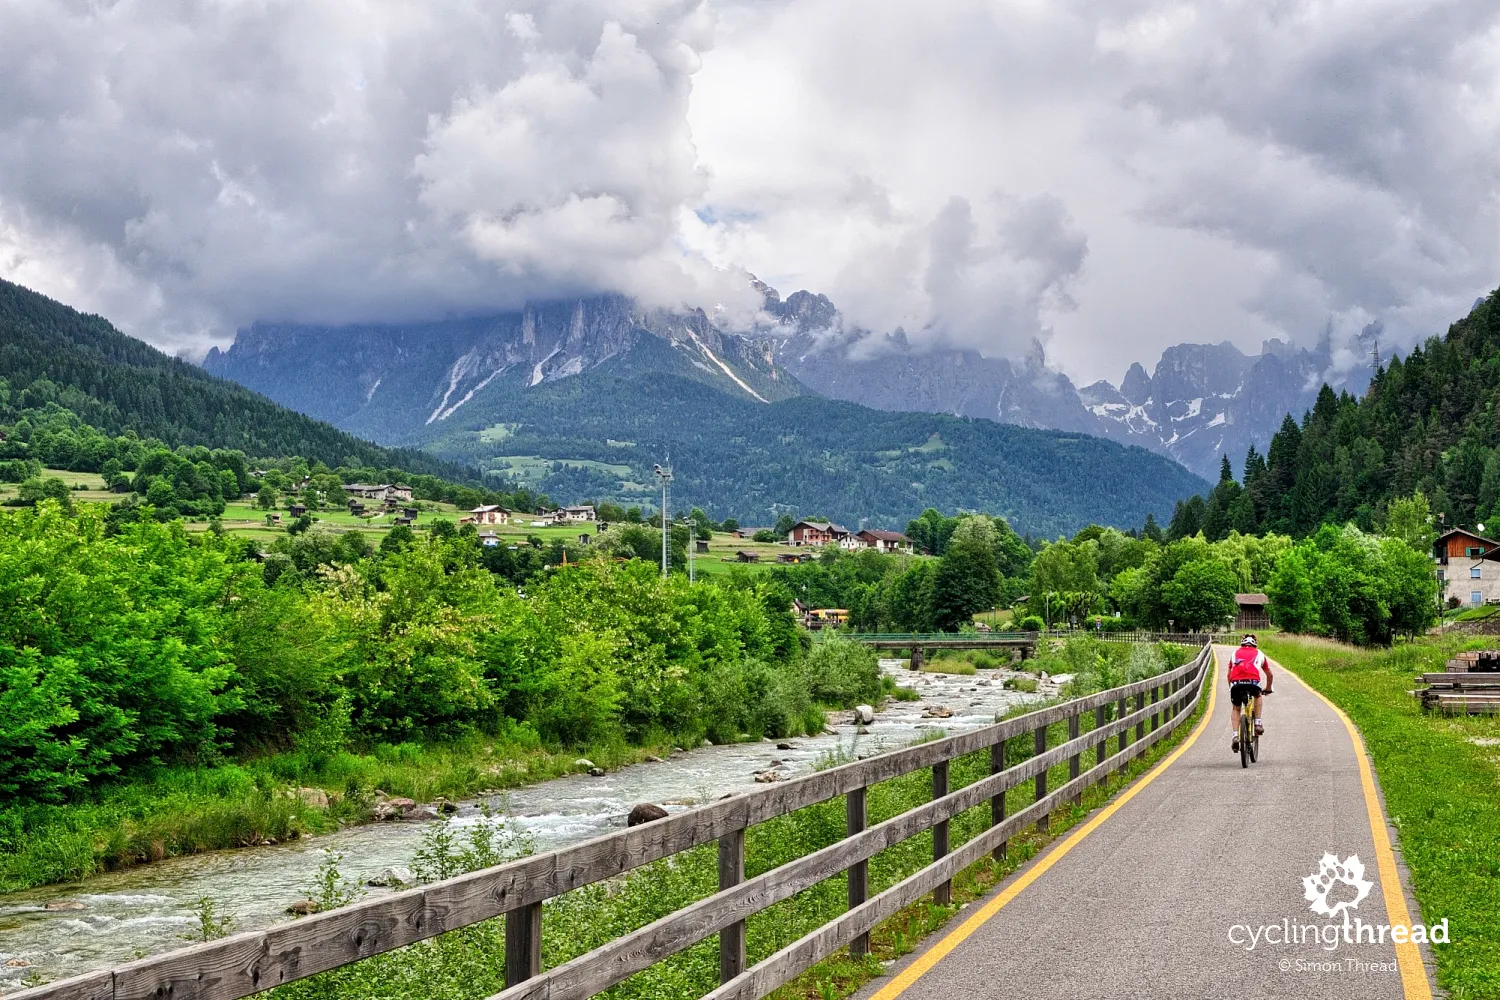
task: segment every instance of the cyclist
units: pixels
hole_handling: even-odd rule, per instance
[[[1263,718],[1263,695],[1272,693],[1273,675],[1268,658],[1258,650],[1257,639],[1253,634],[1247,634],[1232,657],[1228,676],[1232,708],[1231,713],[1232,751],[1238,753],[1241,709],[1253,699],[1255,710],[1255,733],[1258,737],[1264,733]]]

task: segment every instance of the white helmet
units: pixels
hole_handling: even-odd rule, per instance
[[[1244,636],[1241,642],[1242,646],[1258,647],[1257,640],[1255,636],[1253,634]]]

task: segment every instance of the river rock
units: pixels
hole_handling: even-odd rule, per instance
[[[596,766],[588,770],[588,774],[593,777],[602,777],[606,775],[605,769]]]
[[[445,799],[438,799],[433,803],[438,812],[444,815],[451,815],[455,814],[460,810],[458,805]]]
[[[366,884],[373,887],[396,887],[413,884],[415,880],[410,869],[400,866],[392,866],[384,869],[367,879]]]
[[[402,818],[406,820],[423,821],[438,819],[440,814],[437,808],[429,804],[418,804],[402,810]]]
[[[782,751],[787,751],[795,749],[794,745],[788,742],[781,742],[776,744],[776,749]]]
[[[854,712],[854,719],[858,724],[869,725],[873,723],[875,718],[875,714],[873,708],[869,705],[862,704],[855,707]]]
[[[926,718],[951,718],[954,714],[952,710],[942,706],[933,706],[923,711],[922,715]]]
[[[320,912],[321,908],[320,904],[316,900],[310,899],[302,899],[294,902],[287,907],[285,912],[297,916],[302,916],[314,914]]]
[[[296,797],[305,805],[318,808],[327,808],[329,804],[329,798],[327,792],[321,788],[307,787],[296,788]]]
[[[649,755],[644,758],[644,762],[653,763],[662,763],[664,762],[663,758],[653,755]]]
[[[767,770],[755,774],[754,779],[756,783],[772,783],[781,780],[781,776],[777,772]]]
[[[76,900],[55,900],[45,904],[44,910],[49,911],[80,911],[88,909],[87,904]]]
[[[641,803],[632,808],[627,819],[627,826],[632,827],[664,818],[668,815],[667,810],[658,805],[651,803]]]
[[[595,768],[594,762],[585,758],[580,758],[574,761],[574,767],[583,771],[590,771]]]
[[[31,966],[31,963],[25,959],[19,957],[8,959],[4,964],[6,968],[27,968]]]

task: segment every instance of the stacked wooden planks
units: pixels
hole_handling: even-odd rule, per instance
[[[1478,650],[1461,652],[1447,662],[1446,672],[1420,674],[1417,681],[1428,686],[1413,692],[1421,700],[1424,708],[1454,714],[1500,714],[1500,650]]]

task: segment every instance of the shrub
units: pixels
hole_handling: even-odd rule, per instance
[[[862,702],[873,702],[881,693],[880,673],[876,653],[863,644],[838,636],[833,636],[814,645],[804,662],[810,695],[817,701],[846,709]]]

